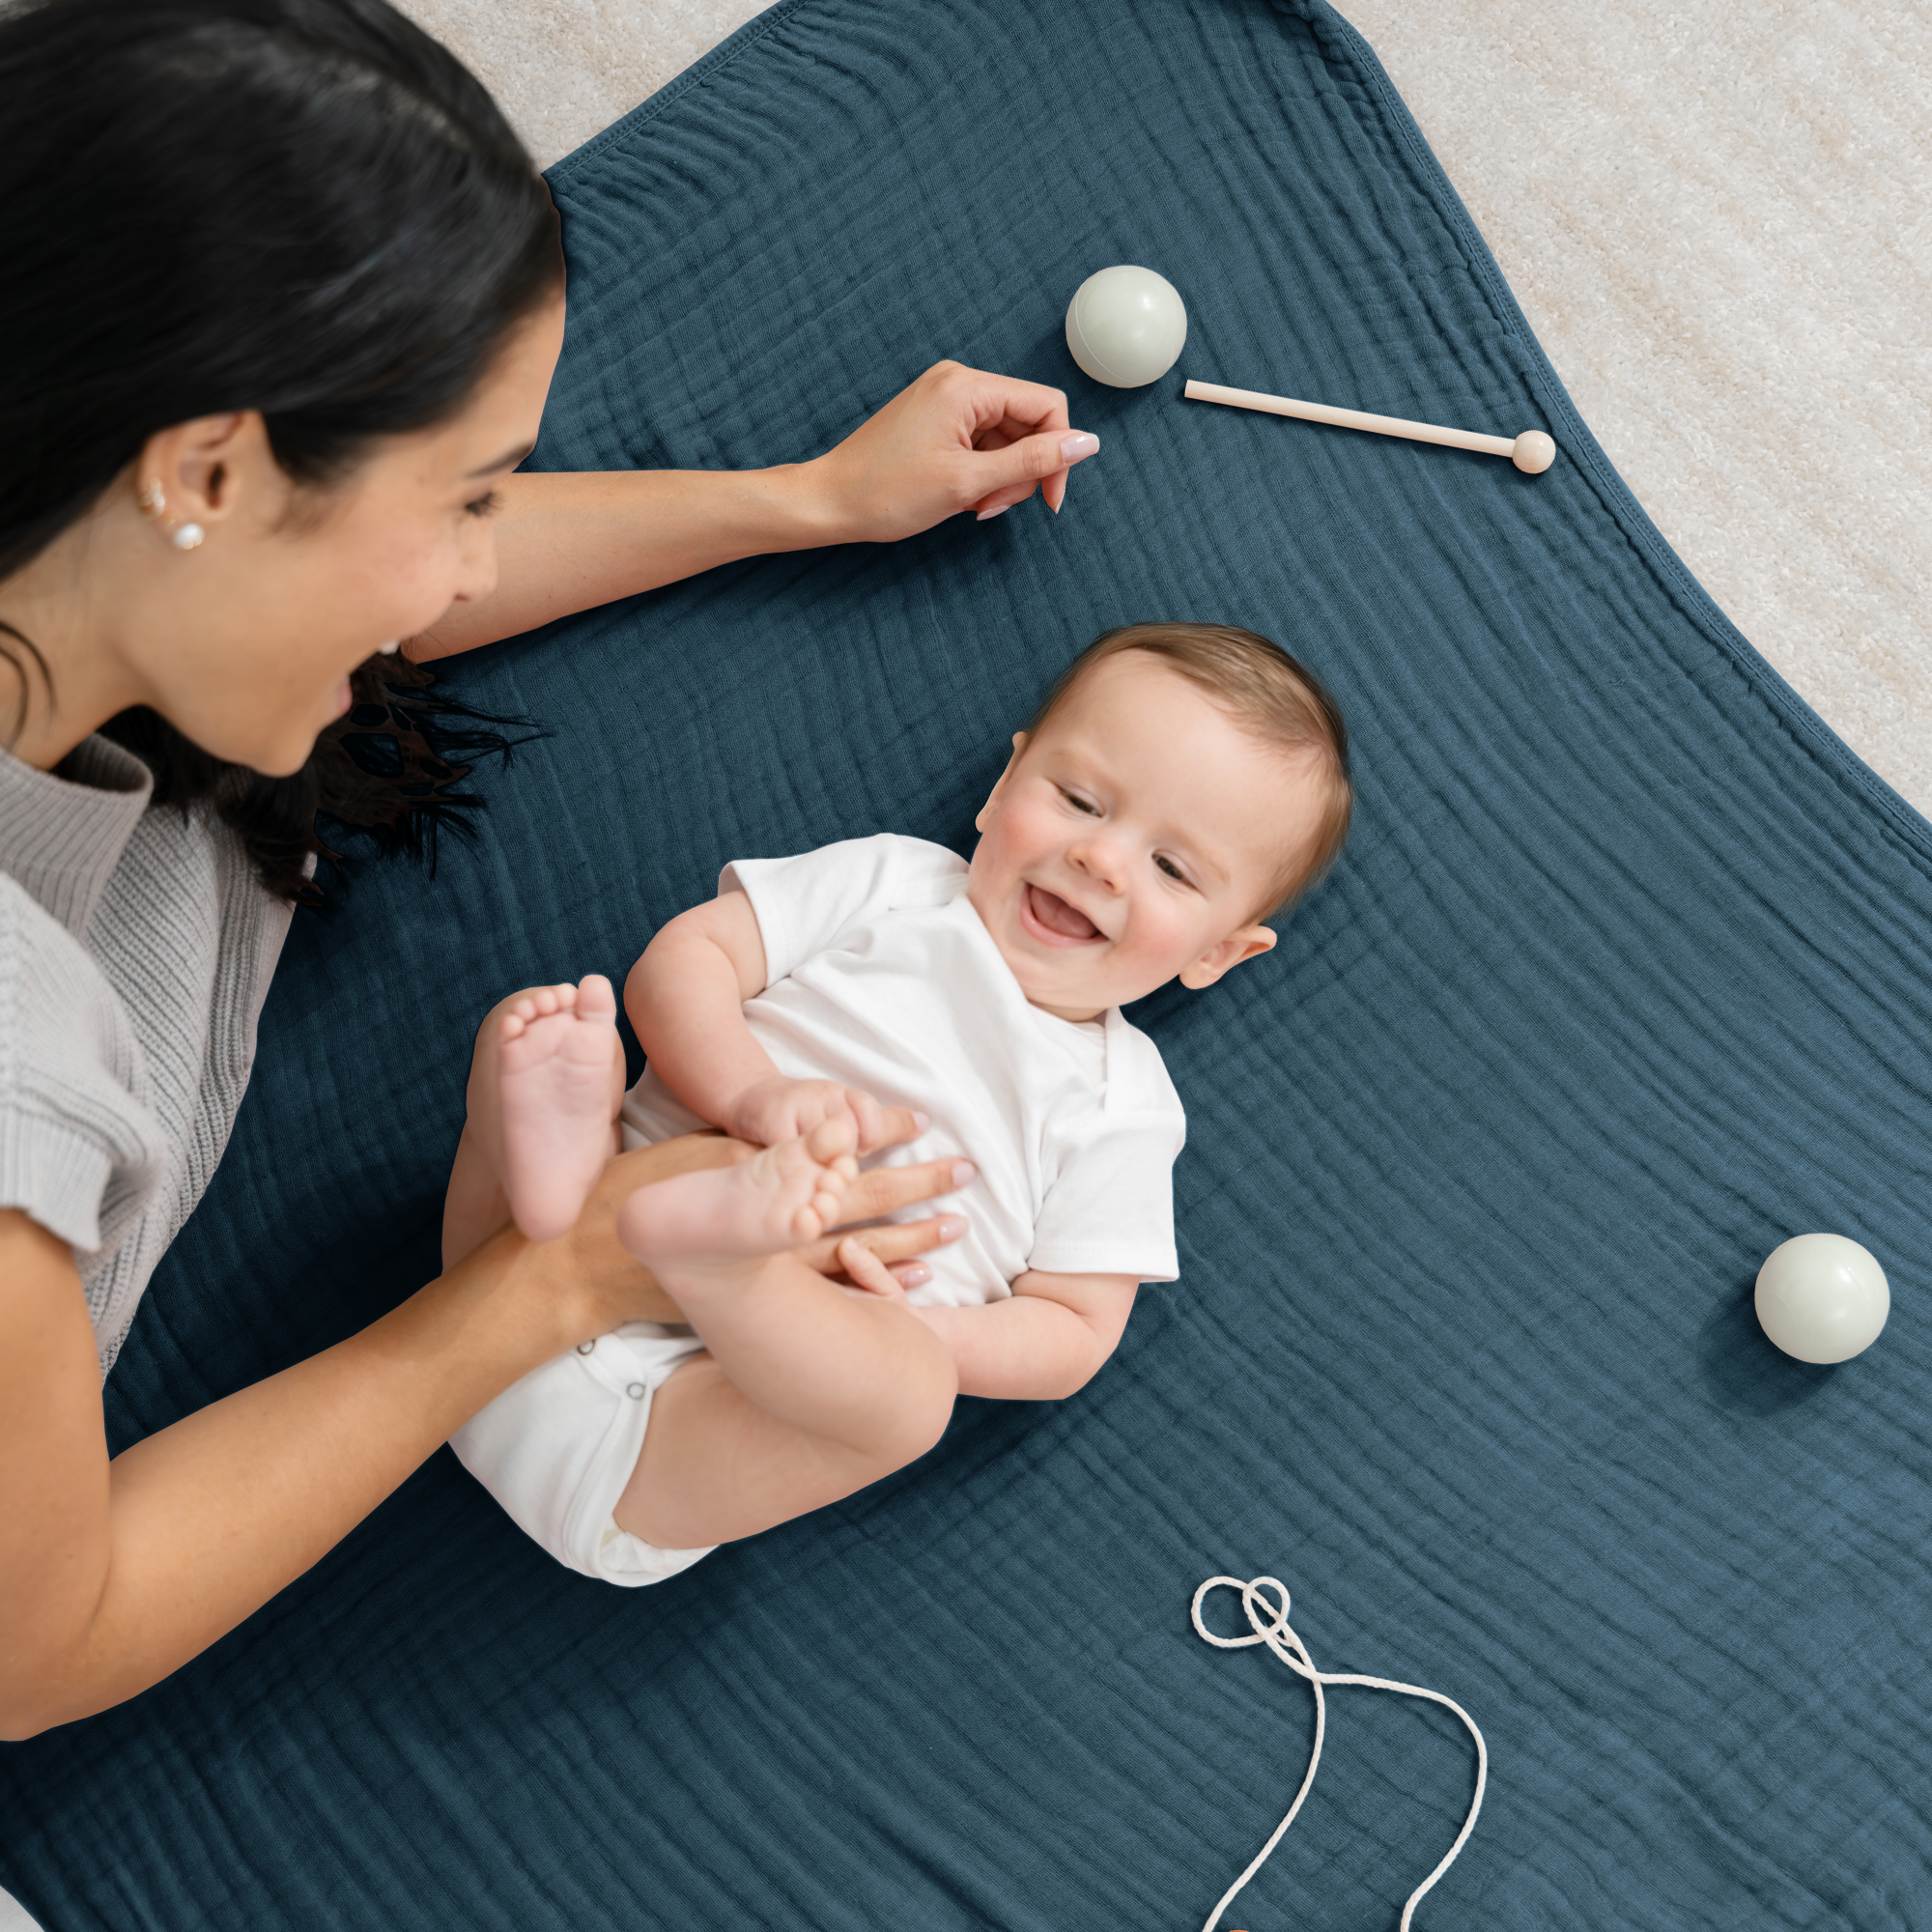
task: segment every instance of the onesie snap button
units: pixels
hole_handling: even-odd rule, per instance
[[[634,1382],[628,1385],[626,1392],[631,1399],[641,1400],[647,1393],[646,1386],[640,1382]]]
[[[587,1355],[593,1352],[596,1347],[595,1339],[579,1345],[576,1351],[582,1355]]]

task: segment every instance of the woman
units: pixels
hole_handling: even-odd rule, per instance
[[[554,211],[520,144],[475,80],[382,0],[38,0],[0,23],[0,230],[10,283],[0,338],[0,1734],[14,1739],[112,1706],[173,1671],[311,1565],[486,1402],[536,1364],[620,1321],[676,1313],[612,1238],[614,1205],[642,1181],[742,1151],[695,1138],[619,1157],[573,1232],[539,1247],[505,1230],[360,1335],[150,1437],[109,1463],[99,1390],[151,1271],[209,1179],[245,1085],[261,999],[295,898],[313,892],[317,808],[401,843],[453,807],[355,763],[335,721],[437,658],[752,554],[899,537],[967,508],[991,517],[1038,489],[1057,510],[1069,466],[1098,444],[1070,431],[1059,392],[941,363],[817,461],[751,474],[513,475],[532,444],[563,333],[562,268]],[[868,1177],[853,1212],[867,1218],[947,1191],[950,1162]],[[886,1261],[904,1265],[949,1232],[936,1219],[862,1236]],[[832,1240],[810,1256],[827,1273],[840,1268]]]

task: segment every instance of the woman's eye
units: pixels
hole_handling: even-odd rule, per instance
[[[1185,874],[1173,861],[1164,855],[1156,855],[1154,863],[1166,875],[1179,883],[1188,883]]]
[[[482,497],[465,505],[468,515],[479,518],[491,516],[500,508],[501,501],[500,493],[494,490]]]

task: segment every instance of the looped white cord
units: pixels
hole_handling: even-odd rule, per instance
[[[1365,1675],[1323,1673],[1317,1669],[1305,1645],[1288,1622],[1291,1595],[1281,1580],[1266,1576],[1248,1581],[1221,1575],[1205,1581],[1193,1595],[1191,1612],[1194,1629],[1204,1640],[1219,1648],[1241,1648],[1263,1643],[1281,1662],[1312,1686],[1316,1709],[1315,1738],[1307,1770],[1293,1802],[1258,1855],[1223,1895],[1206,1922],[1202,1932],[1214,1932],[1225,1910],[1264,1864],[1296,1816],[1316,1778],[1325,1732],[1324,1686],[1371,1688],[1432,1701],[1450,1709],[1468,1729],[1476,1745],[1478,1763],[1473,1798],[1463,1825],[1446,1855],[1405,1903],[1399,1932],[1408,1932],[1416,1906],[1447,1871],[1474,1831],[1487,1783],[1487,1748],[1481,1732],[1466,1711],[1451,1698],[1428,1689]],[[1213,1588],[1223,1586],[1238,1590],[1253,1634],[1232,1637],[1217,1636],[1204,1625],[1201,1605]],[[1262,1592],[1273,1590],[1279,1602],[1270,1602]]]

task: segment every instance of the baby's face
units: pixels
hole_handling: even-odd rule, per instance
[[[1311,758],[1292,762],[1262,745],[1194,685],[1147,653],[1124,651],[1095,666],[1033,738],[1016,733],[1014,757],[976,822],[982,836],[972,859],[968,896],[1031,1003],[1066,1019],[1083,1020],[1150,993],[1175,977],[1198,988],[1273,944],[1274,933],[1253,922],[1288,856],[1310,846],[1322,804],[1322,781]]]

